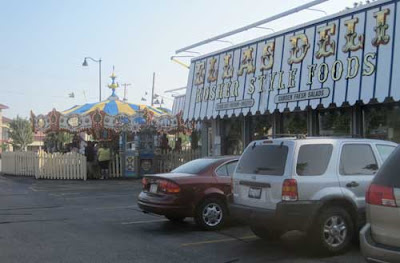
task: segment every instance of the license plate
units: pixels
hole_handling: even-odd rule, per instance
[[[260,199],[261,195],[261,193],[262,189],[260,188],[255,188],[251,187],[249,188],[248,197],[251,198]]]
[[[158,185],[156,184],[151,184],[150,186],[150,190],[148,190],[152,193],[157,193],[158,187]]]

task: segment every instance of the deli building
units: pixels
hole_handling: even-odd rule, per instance
[[[178,98],[184,121],[194,121],[201,123],[200,127],[203,155],[214,155],[240,154],[250,141],[274,134],[306,134],[310,136],[351,136],[384,139],[400,143],[400,11],[398,0],[382,0],[365,5],[279,32],[229,48],[192,59],[185,97]]]

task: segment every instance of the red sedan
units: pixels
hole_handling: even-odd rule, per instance
[[[181,221],[186,217],[194,217],[196,223],[204,229],[209,230],[219,229],[224,223],[228,215],[228,211],[226,203],[226,196],[231,192],[231,177],[239,157],[227,156],[221,157],[212,157],[197,159],[187,163],[166,174],[147,175],[142,179],[143,189],[138,198],[138,206],[145,212],[163,215],[172,221]]]

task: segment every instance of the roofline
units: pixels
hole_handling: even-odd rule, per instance
[[[379,5],[384,5],[384,4],[398,1],[400,0],[379,0],[374,2],[373,2],[346,10],[340,11],[336,13],[326,16],[304,23],[276,32],[243,42],[230,47],[211,52],[191,59],[191,63],[210,57],[223,53],[237,49],[244,46],[265,40],[274,39],[272,38],[278,37],[282,35],[315,25],[325,21],[328,21],[348,16],[361,10],[369,10]]]

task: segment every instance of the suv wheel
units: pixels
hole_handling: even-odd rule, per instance
[[[353,222],[348,212],[344,209],[337,207],[333,207],[322,211],[320,215],[316,219],[315,229],[312,229],[311,232],[312,237],[316,243],[316,245],[320,247],[322,251],[331,254],[339,254],[344,252],[350,247],[354,234],[354,227]]]
[[[264,227],[261,226],[251,225],[250,228],[253,233],[260,238],[265,240],[272,241],[278,241],[280,238],[282,234],[282,232],[281,231],[268,229]]]
[[[195,221],[202,229],[209,230],[215,230],[221,228],[225,222],[227,214],[227,210],[226,206],[223,201],[216,198],[207,198],[198,206],[195,212]]]

